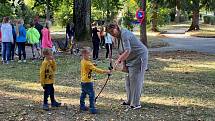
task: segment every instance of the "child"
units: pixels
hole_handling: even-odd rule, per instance
[[[91,82],[91,75],[92,71],[94,71],[98,73],[104,73],[109,74],[112,72],[109,70],[102,70],[98,68],[97,69],[91,61],[90,62],[91,51],[89,47],[85,47],[81,52],[81,53],[83,57],[81,61],[81,88],[80,105],[80,110],[85,111],[87,110],[87,107],[85,105],[85,99],[87,94],[89,95],[90,107],[90,113],[95,114],[97,113],[97,110],[95,108],[95,101],[94,103],[95,97],[95,93],[93,87],[93,82]]]
[[[2,46],[2,55],[3,65],[4,63],[9,64],[11,53],[10,55],[11,50],[11,46],[14,41],[13,39],[12,28],[11,23],[10,25],[9,20],[10,22],[9,17],[4,17],[3,20],[3,24],[1,26],[1,34],[2,38],[1,36]]]
[[[36,28],[34,28],[34,24],[32,23],[30,23],[30,27],[27,32],[27,39],[28,43],[32,44],[31,45],[33,57],[33,59],[36,59],[34,51],[35,47],[36,48],[38,52],[38,58],[40,58],[40,54],[41,56],[40,51],[40,44],[39,46],[40,39],[39,41],[40,37],[40,34]]]
[[[109,58],[113,57],[112,56],[112,36],[108,33],[106,31],[105,37],[105,41],[106,55],[106,59]]]
[[[45,26],[42,30],[42,48],[48,48],[52,49],[53,45],[51,37],[49,27],[50,29],[50,23],[48,20],[45,24]]]
[[[56,102],[54,95],[54,86],[53,88],[54,79],[56,68],[56,64],[52,54],[51,50],[47,48],[44,48],[43,50],[43,54],[45,58],[43,62],[42,63],[40,70],[40,81],[42,86],[44,90],[44,100],[43,109],[45,110],[49,110],[48,102],[48,98],[50,94],[51,103],[52,108],[53,107],[57,107],[61,106],[61,103]]]
[[[25,49],[26,37],[26,30],[24,26],[24,22],[21,18],[20,21],[19,19],[16,25],[16,40],[18,47],[18,51],[19,61],[18,61],[19,63],[22,62],[22,54],[23,56],[23,61],[25,64],[26,60],[26,53]]]

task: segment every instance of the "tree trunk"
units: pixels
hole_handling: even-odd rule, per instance
[[[152,15],[151,22],[152,26],[151,30],[155,32],[158,32],[157,22],[158,18],[158,12],[157,14],[158,9],[158,5],[156,1],[153,1],[151,4],[152,11]]]
[[[180,11],[177,5],[176,6],[176,11],[175,18],[175,22],[178,23],[180,22]]]
[[[192,22],[192,23],[189,29],[187,30],[189,31],[196,30],[200,30],[199,25],[199,11],[193,11]]]
[[[50,3],[51,5],[50,1],[51,2],[50,0],[46,0],[46,19],[49,20],[50,20],[50,10],[51,12],[50,8]]]
[[[74,17],[75,37],[74,39],[77,41],[91,41],[91,0],[74,0],[74,10],[73,15],[74,15],[73,19]]]
[[[107,9],[107,13],[106,18],[107,16],[106,21],[108,22],[112,21],[109,19],[111,18],[110,15],[110,10]]]
[[[200,29],[199,26],[199,0],[197,0],[193,3],[195,7],[192,11],[193,15],[192,16],[192,23],[189,29],[187,30],[190,31],[195,30],[199,30]]]
[[[140,39],[144,45],[146,45],[148,48],[147,41],[147,37],[146,33],[147,29],[146,31],[146,23],[147,25],[146,21],[147,22],[146,18],[147,20],[146,13],[146,0],[143,0],[141,3],[141,7],[143,10],[144,12],[145,10],[145,17],[140,26],[141,26],[140,35]]]

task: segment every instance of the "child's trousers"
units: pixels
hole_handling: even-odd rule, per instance
[[[44,90],[44,104],[48,104],[48,98],[50,94],[51,103],[54,103],[55,101],[54,93],[54,89],[53,84],[45,84],[43,88]]]
[[[95,109],[95,100],[94,102],[95,97],[95,93],[93,87],[93,82],[85,83],[82,82],[81,85],[81,89],[80,104],[80,108],[85,108],[85,101],[86,95],[89,95],[90,109],[91,110]]]

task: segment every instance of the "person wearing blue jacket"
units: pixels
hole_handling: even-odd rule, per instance
[[[18,51],[19,61],[17,62],[22,62],[22,58],[21,58],[23,54],[23,62],[26,62],[26,54],[25,50],[26,36],[26,30],[24,26],[23,27],[24,21],[22,20],[18,20],[17,24],[16,25],[16,40],[18,47]]]

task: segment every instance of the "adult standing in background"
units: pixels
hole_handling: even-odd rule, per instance
[[[2,42],[2,53],[3,65],[4,63],[9,64],[10,60],[11,52],[11,46],[13,42],[14,44],[12,29],[11,23],[10,25],[9,21],[9,17],[4,17],[3,20],[3,22],[1,26]]]
[[[69,49],[73,46],[72,43],[73,45],[74,31],[74,24],[71,22],[69,22],[66,27],[66,41],[65,46],[66,50],[68,47]]]
[[[128,105],[133,109],[137,109],[141,108],[140,100],[142,88],[143,88],[144,78],[145,71],[147,70],[148,58],[148,50],[146,46],[130,31],[126,29],[121,28],[116,24],[109,24],[107,27],[107,31],[113,36],[117,38],[118,38],[118,46],[120,55],[119,56],[115,62],[115,66],[120,65],[118,64],[124,63],[125,68],[127,68],[126,71],[128,73],[126,77],[126,86],[127,100],[121,104],[124,105]]]
[[[92,30],[92,35],[93,49],[93,60],[97,60],[98,58],[99,53],[99,49],[100,39],[98,35],[99,35],[98,32],[99,34],[99,29],[98,31],[97,27],[94,27]]]

